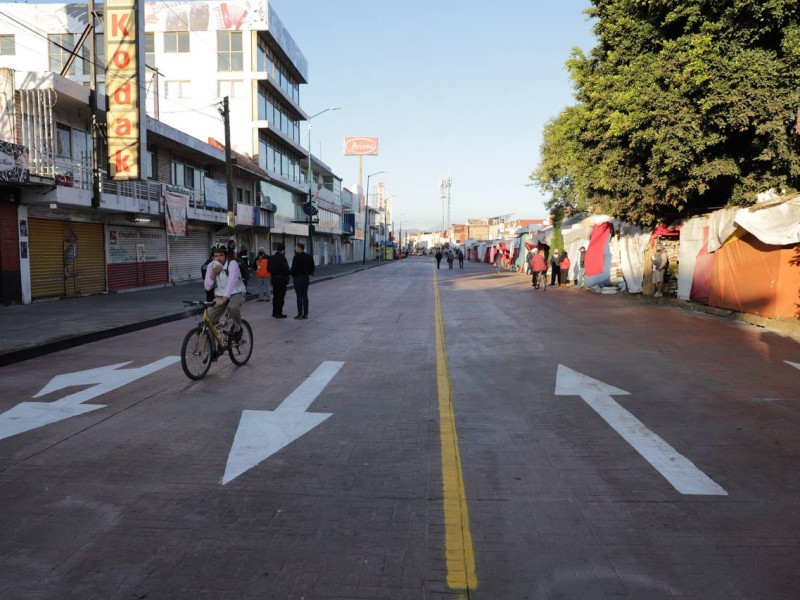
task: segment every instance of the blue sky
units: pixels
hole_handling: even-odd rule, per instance
[[[595,42],[585,11],[590,5],[589,0],[499,0],[481,3],[451,0],[406,0],[399,2],[356,0],[269,0],[309,62],[309,84],[301,86],[301,105],[309,115],[334,105],[342,108],[314,119],[312,148],[353,190],[358,178],[357,157],[343,157],[344,136],[379,136],[380,156],[364,158],[364,185],[368,173],[387,171],[369,181],[371,186],[383,180],[388,195],[394,196],[394,219],[406,228],[438,229],[443,220],[438,180],[451,175],[452,223],[512,213],[518,218],[546,218],[542,194],[528,185],[528,176],[537,163],[543,125],[574,100],[564,64],[574,46],[589,50]],[[305,146],[308,131],[303,127],[301,140]]]
[[[380,156],[364,158],[364,185],[368,172],[388,171],[369,182],[384,181],[388,195],[395,195],[394,218],[406,227],[432,228],[443,222],[438,179],[452,175],[452,222],[513,213],[519,218],[544,218],[543,196],[534,188],[525,186],[537,161],[543,125],[572,101],[572,88],[564,66],[572,47],[593,48],[592,24],[585,15],[590,0],[501,0],[476,4],[453,0],[388,2],[359,0],[271,0],[271,4],[309,61],[309,84],[301,87],[301,104],[309,115],[334,105],[343,108],[314,119],[312,144],[314,151],[351,187],[357,182],[357,157],[344,157],[342,148],[344,136],[379,136]]]

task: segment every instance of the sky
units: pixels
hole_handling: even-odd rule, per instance
[[[595,44],[591,23],[585,15],[591,0],[498,0],[482,3],[451,0],[268,0],[308,61],[309,83],[300,87],[300,105],[309,116],[333,106],[341,108],[313,119],[312,150],[354,191],[358,182],[358,158],[342,154],[345,136],[379,136],[379,155],[363,157],[363,186],[369,173],[386,172],[370,179],[370,188],[383,181],[386,195],[393,197],[395,225],[428,230],[440,229],[444,218],[438,181],[451,176],[451,224],[509,214],[521,219],[546,218],[545,196],[529,183],[529,175],[537,165],[544,124],[573,102],[573,89],[564,65],[574,47],[590,50]],[[307,145],[307,128],[301,130],[301,144]]]
[[[451,175],[451,223],[514,213],[515,218],[545,218],[544,197],[527,178],[538,162],[544,124],[573,102],[573,89],[564,65],[574,46],[589,51],[595,44],[591,23],[585,15],[590,0],[501,0],[479,3],[451,0],[406,0],[402,2],[355,0],[273,0],[269,1],[309,62],[309,84],[301,86],[301,106],[310,115],[335,105],[342,109],[326,113],[313,120],[312,150],[343,179],[343,185],[354,190],[358,177],[358,157],[342,155],[344,136],[379,136],[379,156],[363,157],[364,186],[368,173],[387,172],[370,179],[370,188],[381,180],[394,205],[394,219],[406,228],[439,229],[443,219],[438,180]],[[307,133],[304,127],[301,140],[307,144]]]

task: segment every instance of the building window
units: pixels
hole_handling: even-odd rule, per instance
[[[70,33],[65,34],[52,34],[48,35],[49,70],[53,72],[60,73],[67,61],[74,48],[74,36]],[[68,75],[75,75],[74,61],[69,70]]]
[[[239,31],[217,31],[218,71],[243,71],[243,63],[242,33]]]
[[[245,88],[244,82],[240,80],[219,80],[217,84],[217,96],[221,98],[228,96],[232,98],[240,98],[244,96]]]
[[[164,33],[164,53],[190,53],[190,43],[189,32],[185,31],[173,31]]]
[[[96,56],[95,67],[98,74],[102,73],[106,68],[105,47],[104,34],[100,33],[101,34],[95,34],[95,50]],[[88,46],[88,43],[84,50],[84,59],[85,63],[84,72],[89,73],[88,63],[91,61],[91,57]]]
[[[71,128],[68,126],[58,123],[56,126],[56,134],[57,156],[61,158],[72,158]]]
[[[0,35],[0,55],[15,55],[15,36],[12,34],[7,34],[3,35]]]
[[[166,86],[165,97],[169,99],[186,99],[191,98],[191,81],[178,80],[176,81],[167,81]]]
[[[145,64],[151,68],[155,68],[156,64],[155,57],[155,38],[154,33],[145,33]]]
[[[172,163],[172,184],[174,185],[183,187],[185,184],[185,177],[186,169],[185,164],[174,161]]]
[[[146,177],[149,179],[155,179],[156,177],[157,168],[156,164],[157,156],[155,149],[148,149],[147,152]]]

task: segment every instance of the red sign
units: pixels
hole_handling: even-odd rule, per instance
[[[358,155],[378,155],[378,137],[345,137],[344,142],[344,152],[345,156]]]

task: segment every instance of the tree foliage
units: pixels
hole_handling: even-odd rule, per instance
[[[589,15],[596,19],[597,46],[587,55],[576,48],[566,63],[574,84],[576,104],[568,107],[545,126],[540,163],[530,178],[551,197],[548,208],[566,211],[599,205],[608,214],[647,226],[662,219],[716,207],[751,204],[758,193],[772,188],[792,190],[800,186],[800,146],[795,129],[800,99],[800,4],[795,0],[593,0]]]

